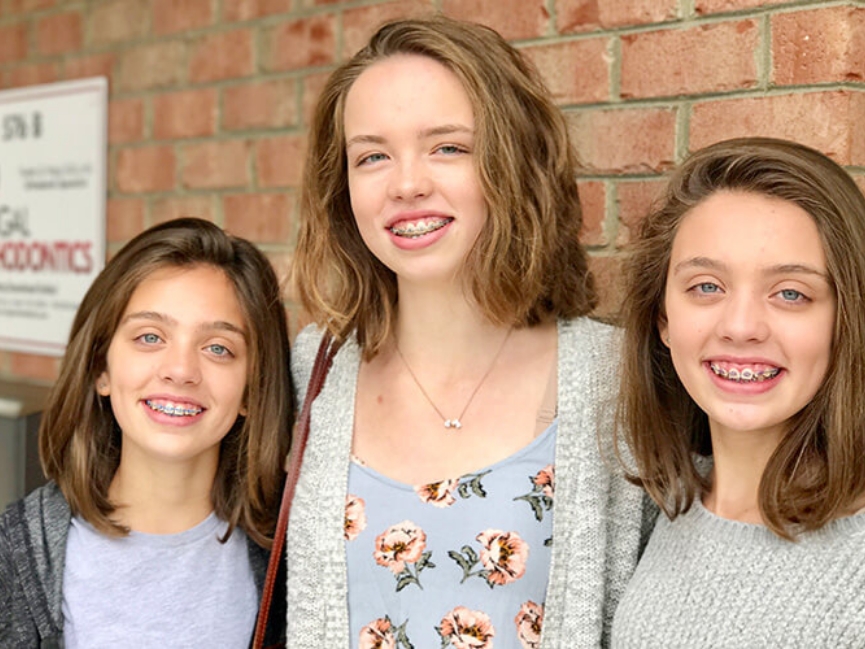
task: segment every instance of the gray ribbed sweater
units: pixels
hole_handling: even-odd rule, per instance
[[[610,436],[617,375],[616,336],[612,328],[585,318],[559,323],[558,354],[558,430],[556,454],[556,495],[553,512],[553,549],[542,641],[542,649],[574,648],[607,646],[614,608],[634,568],[647,525],[644,521],[644,500],[640,491],[626,482],[618,471],[611,473]],[[339,350],[321,393],[313,406],[310,435],[292,509],[287,539],[288,579],[287,647],[349,647],[346,572],[343,526],[360,349],[351,339]],[[293,373],[302,401],[321,334],[310,327],[299,335],[292,353]],[[601,457],[597,431],[601,430],[605,459]]]
[[[661,516],[638,568],[615,615],[612,646],[623,649],[645,648],[848,649],[865,647],[865,513],[837,520],[818,531],[803,535],[795,542],[783,541],[763,526],[727,520],[713,515],[697,501],[690,511],[672,522]]]

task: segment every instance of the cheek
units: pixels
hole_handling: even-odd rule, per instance
[[[823,368],[824,374],[830,364],[834,349],[833,341],[834,333],[834,314],[831,319],[826,317],[822,323],[802,328],[800,332],[798,345],[809,356],[809,360],[812,366]]]

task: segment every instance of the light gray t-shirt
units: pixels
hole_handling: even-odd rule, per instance
[[[200,524],[179,534],[157,535],[134,532],[123,538],[108,538],[79,517],[73,517],[68,535],[63,585],[62,608],[66,649],[114,647],[135,647],[139,649],[161,649],[177,647],[247,647],[253,632],[257,610],[257,591],[249,560],[246,535],[238,528],[224,545],[217,540],[225,532],[227,524],[212,514]]]

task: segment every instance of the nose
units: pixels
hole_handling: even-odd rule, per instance
[[[732,342],[758,342],[766,339],[769,334],[770,328],[766,306],[760,297],[743,294],[739,294],[724,301],[717,327],[717,332],[719,336]]]
[[[164,351],[160,360],[159,370],[159,377],[164,381],[176,384],[197,384],[201,378],[201,368],[198,350],[194,345],[179,345],[175,344],[167,347]]]
[[[389,182],[389,195],[391,199],[409,201],[427,196],[432,192],[432,179],[427,166],[423,161],[413,159],[405,160],[394,166]]]

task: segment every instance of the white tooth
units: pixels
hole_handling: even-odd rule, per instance
[[[158,412],[172,416],[193,416],[201,413],[203,409],[194,407],[188,408],[179,405],[167,404],[157,404],[150,401],[146,401],[146,404],[152,409]]]
[[[411,238],[415,238],[434,231],[445,225],[448,222],[444,220],[434,220],[432,221],[425,221],[411,222],[399,227],[392,227],[391,231],[395,234],[402,236],[407,236]]]
[[[741,371],[741,379],[744,381],[749,381],[753,380],[754,376],[754,372],[750,368],[746,368]]]
[[[740,379],[740,375],[739,371],[734,368],[731,368],[727,373],[727,377],[731,380],[737,381]]]

